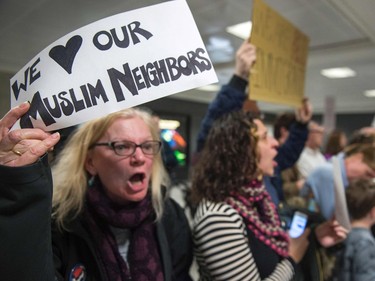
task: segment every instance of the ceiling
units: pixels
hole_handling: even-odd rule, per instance
[[[328,97],[335,100],[334,107],[337,113],[375,113],[375,98],[368,98],[363,95],[364,90],[375,89],[375,18],[373,14],[375,10],[375,0],[263,0],[310,37],[309,53],[305,85],[305,94],[311,100],[316,112],[324,113]],[[10,0],[0,0],[0,72],[15,73],[47,46],[64,35],[87,24],[102,18],[129,10],[163,2],[155,0]],[[252,12],[252,0],[187,0],[219,78],[220,84],[226,83],[233,72],[235,52],[243,40],[225,32],[224,27],[249,20]],[[357,77],[332,80],[319,75],[322,68],[348,66],[357,72]],[[193,90],[174,95],[170,98],[185,99],[209,103],[216,93]],[[276,112],[288,107],[267,103],[257,103],[264,112]]]

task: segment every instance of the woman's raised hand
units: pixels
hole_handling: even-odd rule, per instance
[[[40,129],[35,128],[27,129],[17,129],[10,131],[10,130],[17,121],[23,115],[28,111],[30,104],[26,102],[18,106],[11,109],[0,121],[0,165],[17,167],[34,163],[43,155],[47,152],[53,149],[54,145],[59,141],[60,137],[59,133],[50,134]]]

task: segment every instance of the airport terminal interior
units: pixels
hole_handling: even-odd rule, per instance
[[[308,36],[309,40],[304,91],[303,95],[309,98],[314,108],[314,119],[323,123],[329,114],[330,120],[334,119],[336,127],[340,128],[350,135],[356,128],[374,125],[375,99],[370,91],[375,89],[375,21],[371,11],[375,9],[373,1],[339,0],[288,0],[284,1],[266,0],[268,5],[302,32]],[[81,27],[106,17],[120,13],[164,2],[156,0],[128,1],[115,0],[105,1],[98,0],[87,2],[83,0],[67,1],[55,1],[35,0],[22,2],[6,0],[0,2],[0,16],[2,24],[0,31],[0,111],[2,115],[10,109],[10,79],[37,54],[60,37]],[[197,88],[181,92],[146,104],[164,119],[180,121],[177,133],[186,141],[183,150],[185,159],[181,161],[181,166],[188,165],[194,150],[197,131],[210,101],[214,98],[220,87],[228,82],[233,74],[235,53],[243,41],[249,37],[250,32],[249,21],[251,21],[253,0],[188,0],[187,2],[218,77],[218,83],[211,85],[210,89]],[[259,101],[258,106],[264,115],[267,124],[271,127],[275,116],[281,112],[294,110],[292,106]],[[353,72],[346,78],[327,78],[321,74],[323,70],[338,67],[346,68]],[[245,29],[234,35],[229,32],[237,24],[242,24]],[[186,176],[186,170],[182,173]]]
[[[6,180],[8,170],[18,181],[17,172],[48,164],[41,156],[57,154],[72,131],[85,122],[108,112],[116,112],[122,105],[127,108],[135,106],[145,107],[159,118],[160,135],[164,146],[170,147],[176,162],[170,172],[171,186],[170,193],[158,191],[165,190],[160,175],[164,175],[161,158],[154,161],[154,155],[159,155],[160,141],[151,138],[151,125],[138,116],[127,119],[122,116],[102,130],[101,138],[115,136],[115,141],[95,139],[96,135],[89,132],[85,142],[76,141],[70,150],[81,146],[85,149],[79,149],[84,156],[80,158],[85,165],[55,165],[60,169],[54,175],[53,181],[68,185],[70,193],[54,192],[58,197],[52,208],[60,211],[55,218],[59,227],[58,238],[69,240],[69,247],[62,243],[50,249],[51,244],[45,243],[45,235],[36,235],[36,241],[43,237],[43,244],[48,244],[42,252],[51,258],[52,252],[56,261],[55,247],[65,259],[64,250],[69,251],[69,258],[90,259],[93,272],[108,270],[106,280],[129,280],[136,277],[139,263],[141,269],[157,268],[159,280],[174,280],[162,274],[174,270],[168,261],[162,266],[163,259],[158,255],[174,243],[173,253],[166,253],[171,263],[180,261],[172,260],[174,252],[192,251],[185,257],[185,252],[181,256],[181,264],[186,263],[194,280],[213,280],[208,277],[200,279],[197,269],[199,263],[202,277],[208,270],[210,262],[214,264],[212,271],[221,271],[222,262],[229,268],[221,277],[232,270],[235,274],[248,274],[237,265],[246,259],[246,269],[258,278],[250,280],[281,280],[276,277],[263,278],[269,276],[269,271],[290,281],[305,264],[302,261],[307,248],[307,240],[314,241],[314,252],[309,252],[327,270],[330,277],[334,259],[329,260],[330,251],[345,239],[348,232],[342,229],[338,222],[323,217],[311,190],[302,198],[303,188],[311,188],[308,177],[297,171],[298,158],[307,149],[317,154],[325,162],[319,163],[317,168],[335,166],[323,153],[329,134],[338,128],[349,140],[353,136],[361,136],[352,151],[340,148],[342,164],[339,168],[346,169],[344,175],[349,169],[360,170],[355,176],[367,178],[369,185],[374,184],[375,175],[373,136],[375,127],[375,0],[0,0],[0,116],[4,116],[13,107],[32,99],[31,108],[22,121],[32,127],[36,118],[52,127],[61,125],[52,118],[61,120],[71,115],[69,126],[59,127],[50,131],[60,131],[61,141],[57,144],[57,134],[50,136],[42,132],[38,134],[50,141],[56,136],[50,146],[43,145],[44,150],[36,157],[29,147],[8,137],[12,134],[2,127],[2,172],[1,191],[7,190],[7,185],[19,188],[13,179]],[[197,166],[203,169],[191,177],[197,154],[197,140],[201,124],[212,101],[234,76],[237,51],[246,40],[257,47],[257,59],[250,71],[248,82],[236,76],[235,78],[246,85],[244,108],[259,112],[262,120],[234,119],[227,127],[220,123],[221,129],[241,124],[235,134],[232,129],[229,141],[220,143],[243,148],[242,142],[238,142],[237,131],[240,130],[249,144],[245,152],[231,157],[226,154],[218,160],[210,154]],[[284,195],[282,171],[295,168],[297,174],[294,180],[297,204],[304,198],[305,224],[301,228],[304,231],[308,219],[313,233],[309,237],[302,235],[305,244],[289,247],[302,239],[289,240],[285,217],[289,224],[299,205],[292,212]],[[273,123],[282,113],[295,113],[302,101],[308,99],[314,111],[310,123],[294,120],[294,143],[283,151],[283,160],[275,156],[281,150],[273,136]],[[53,267],[52,257],[42,268],[49,266],[51,276],[64,271],[69,280],[83,280],[73,276],[75,270],[81,270],[81,277],[86,274],[84,266],[74,263],[71,270],[61,260]],[[96,244],[83,244],[83,236],[69,240],[67,237],[73,233],[64,229],[71,221],[82,223],[78,231],[90,229],[87,241],[98,242],[98,250],[91,246]],[[0,220],[6,227],[0,227],[0,235],[13,239],[13,231],[8,231],[8,226],[18,226],[17,216],[7,210],[5,215],[0,212]],[[2,204],[16,205],[18,213],[33,205],[27,203],[26,191],[2,201]],[[50,192],[46,201],[50,205],[51,190],[57,186],[45,174],[44,168],[36,171],[44,176],[36,177],[51,189],[41,189],[41,193]],[[314,150],[308,147],[308,135],[317,133],[323,138],[323,145]],[[151,259],[144,263],[143,260],[132,268],[128,259],[130,251],[137,257],[146,252]],[[39,92],[39,82],[31,85],[40,78],[39,68],[46,70],[42,76],[51,77],[41,88],[52,91],[45,96]],[[340,217],[340,224],[349,220],[345,202],[347,202],[341,192],[342,199],[334,211],[344,210],[346,213]],[[201,46],[182,54],[173,54],[174,48],[183,51],[193,34],[193,41]],[[356,162],[348,168],[344,165],[344,152],[349,151]],[[80,175],[79,191],[74,184],[66,183],[71,174]],[[329,183],[337,189],[336,178],[318,185],[320,177],[312,177],[311,181],[317,180],[317,185],[326,187]],[[108,51],[108,57],[94,56],[87,49],[89,45],[95,51]],[[155,14],[148,14],[151,20],[140,15],[150,7],[160,7]],[[62,180],[58,177],[68,170],[65,167],[81,169],[80,174],[72,172]],[[130,220],[136,221],[144,213],[147,218],[133,228],[127,224]],[[120,14],[122,18],[116,17],[116,26],[110,29],[107,19]],[[182,16],[172,9],[161,7],[187,7]],[[216,152],[232,152],[232,149],[221,149],[212,141],[210,148],[214,147]],[[8,247],[8,254],[16,256],[25,250],[12,252],[17,243]],[[24,209],[18,207],[18,196],[26,196]],[[258,262],[265,264],[266,275],[260,277]],[[46,229],[50,237],[50,215],[44,216]],[[104,90],[110,84],[110,94],[118,100],[110,99],[110,104]],[[222,172],[223,162],[233,161],[228,165],[233,170]],[[191,205],[190,196],[195,191],[199,200]],[[308,273],[322,272],[308,264]],[[370,129],[370,133],[356,134],[360,128]],[[79,251],[86,248],[94,257],[86,256]],[[201,229],[200,215],[209,222]],[[167,239],[170,232],[183,241]],[[198,191],[197,183],[204,185],[206,193]],[[27,234],[14,230],[15,239]],[[196,260],[192,264],[185,260],[193,257],[194,247]],[[144,231],[141,236],[133,235],[134,229]],[[167,197],[169,195],[184,208],[180,208]],[[219,237],[219,247],[209,240]],[[30,264],[42,262],[32,256]],[[192,230],[195,244],[193,247],[189,230]],[[158,35],[163,34],[168,40],[158,40]],[[73,73],[78,64],[83,72]],[[245,279],[220,278],[215,280],[245,280]],[[74,61],[80,48],[80,62]],[[95,72],[97,66],[101,70],[99,79]],[[176,215],[173,222],[163,218]],[[162,76],[168,67],[170,77]],[[73,241],[79,246],[71,250],[71,243]],[[0,266],[0,272],[7,271],[7,266]],[[290,161],[284,168],[278,163]],[[223,133],[213,140],[224,139]],[[182,77],[172,76],[176,70]],[[207,251],[197,248],[208,245]],[[243,255],[234,261],[231,256]],[[21,222],[35,223],[27,218]],[[144,21],[155,25],[143,26]],[[88,33],[91,40],[83,40]],[[148,157],[137,159],[137,154]],[[251,161],[252,169],[245,167]],[[322,202],[330,196],[321,196]],[[237,251],[236,245],[241,245],[241,251]],[[246,160],[239,165],[237,159]],[[327,207],[334,209],[334,202]],[[127,132],[129,125],[133,135]],[[68,157],[79,153],[67,153]],[[193,219],[193,211],[199,210]],[[332,177],[338,170],[328,174]],[[39,144],[45,141],[32,140]],[[0,257],[3,262],[9,257]],[[167,236],[163,237],[164,226]],[[27,148],[23,154],[20,148]],[[43,211],[49,211],[47,204]],[[226,245],[227,239],[234,239]],[[138,67],[130,67],[131,62]],[[19,241],[29,241],[23,237]],[[66,201],[69,207],[63,208]],[[131,195],[124,189],[129,188]],[[228,246],[228,251],[221,248]],[[269,136],[261,130],[268,131]],[[179,227],[179,224],[190,227]],[[9,276],[18,270],[18,267]]]

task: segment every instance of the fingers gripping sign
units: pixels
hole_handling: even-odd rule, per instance
[[[235,74],[245,80],[248,80],[249,76],[249,74],[256,60],[256,47],[248,42],[249,41],[244,41],[243,43],[238,50],[236,54]]]
[[[296,120],[300,122],[306,124],[311,120],[313,112],[312,106],[308,98],[304,98],[302,102],[302,104],[296,111]]]
[[[25,103],[13,108],[0,120],[0,165],[11,166],[22,166],[34,163],[40,157],[53,148],[55,144],[59,141],[60,137],[59,133],[49,134],[40,129],[19,129],[11,131],[12,127],[20,117],[26,113],[30,107],[30,103]]]

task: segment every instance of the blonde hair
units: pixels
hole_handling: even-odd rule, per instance
[[[95,120],[86,123],[77,129],[70,138],[64,148],[59,155],[52,170],[54,185],[52,205],[53,203],[53,211],[52,215],[60,228],[66,229],[68,221],[76,217],[83,211],[88,182],[91,176],[85,169],[85,162],[90,147],[102,137],[115,120],[123,118],[128,119],[138,117],[142,119],[148,127],[154,140],[160,140],[158,129],[154,125],[151,115],[144,110],[137,108],[132,108],[116,112]],[[169,179],[162,162],[160,151],[154,158],[153,163],[151,177],[151,192],[152,202],[156,215],[156,220],[160,220],[163,210],[163,203],[162,186],[168,187]]]

